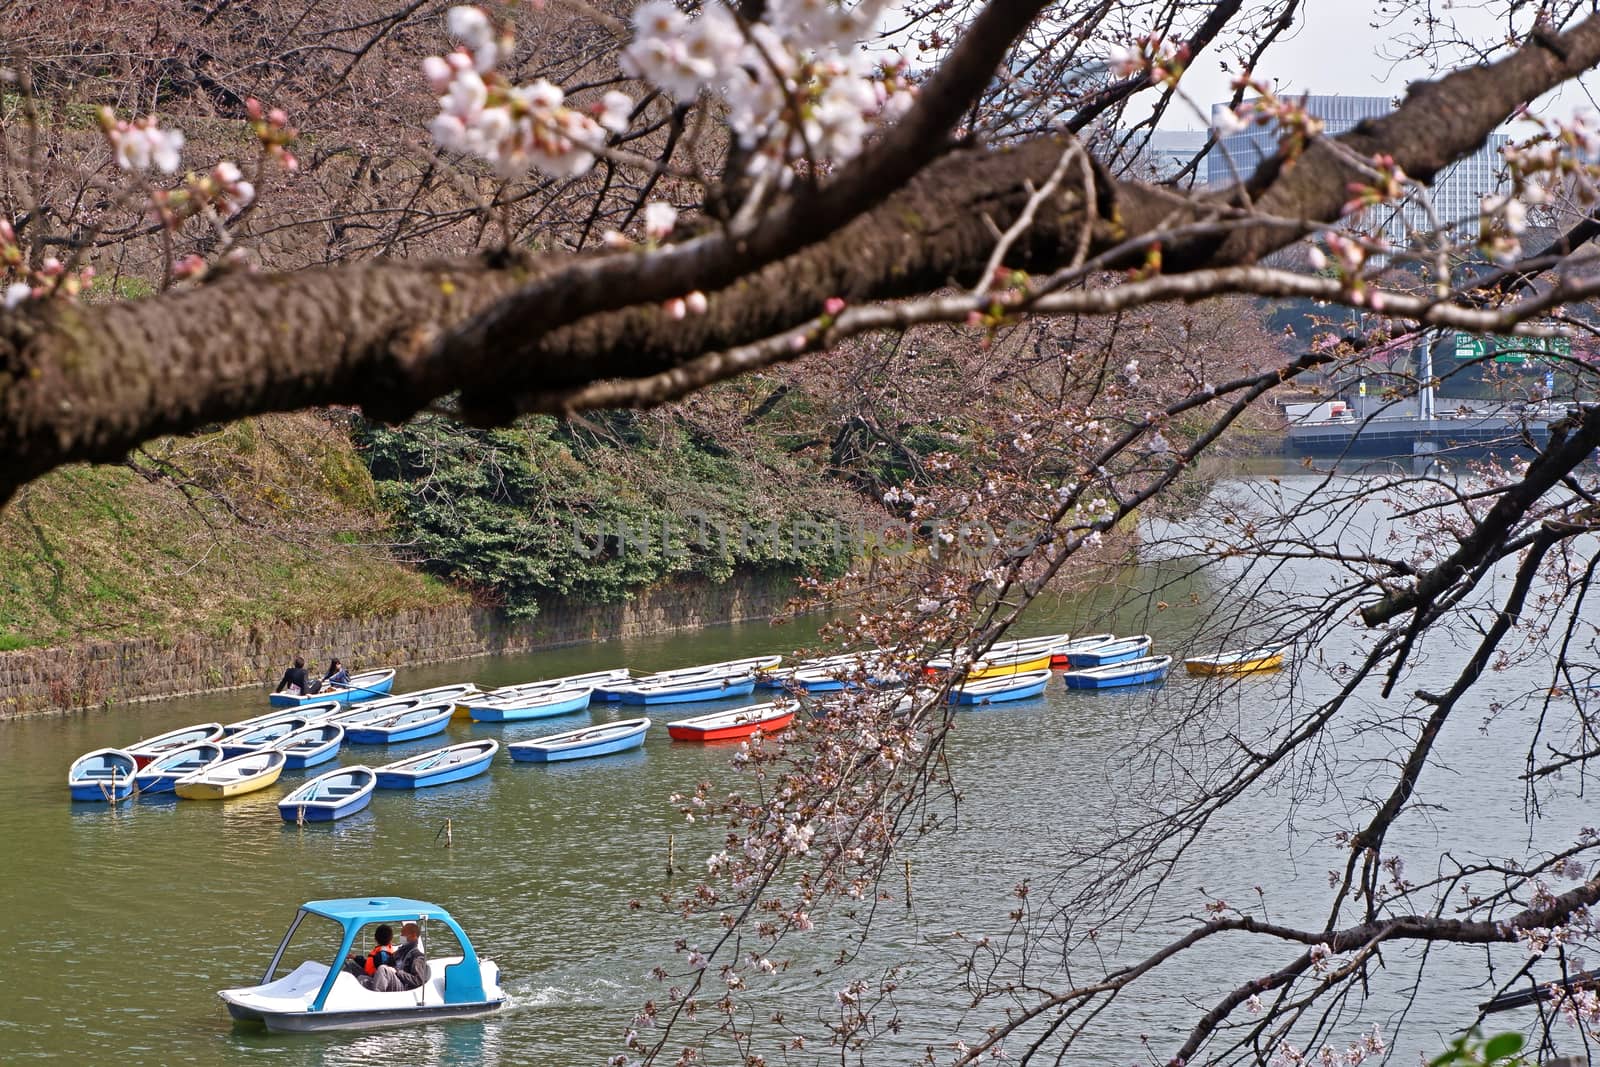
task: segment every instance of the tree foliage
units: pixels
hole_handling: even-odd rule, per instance
[[[611,603],[667,577],[689,573],[724,581],[739,567],[834,577],[851,558],[852,545],[834,532],[854,524],[860,509],[813,477],[810,499],[797,499],[754,462],[693,438],[680,422],[623,415],[592,424],[592,433],[537,417],[501,430],[477,430],[431,415],[397,428],[367,425],[356,437],[394,523],[399,551],[430,570],[472,587],[515,619],[536,615],[541,598],[560,595]]]

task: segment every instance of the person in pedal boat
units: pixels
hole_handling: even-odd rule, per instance
[[[398,957],[393,942],[393,930],[388,924],[379,924],[374,933],[375,946],[364,956],[352,953],[345,959],[345,969],[351,972],[364,987],[377,992],[389,992],[412,988],[404,984],[395,966]]]
[[[395,967],[399,981],[404,989],[414,989],[424,982],[427,971],[426,956],[420,941],[420,926],[415,922],[408,921],[402,925],[403,942],[397,949]]]

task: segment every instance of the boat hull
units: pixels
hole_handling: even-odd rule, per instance
[[[392,670],[386,669],[381,673],[387,676],[367,682],[360,673],[352,677],[353,684],[350,688],[312,694],[273,693],[269,695],[269,705],[278,708],[292,708],[307,704],[333,700],[346,705],[358,703],[391,693],[396,673]]]
[[[1170,660],[1165,663],[1151,665],[1140,669],[1100,673],[1092,670],[1083,672],[1068,672],[1062,675],[1065,684],[1069,689],[1092,690],[1140,686],[1160,683],[1164,680],[1170,668]]]
[[[1244,674],[1276,670],[1283,666],[1284,656],[1281,652],[1274,655],[1253,659],[1227,663],[1204,657],[1185,660],[1185,669],[1190,674],[1208,676]]]
[[[629,705],[655,705],[702,702],[747,696],[754,691],[755,683],[752,678],[725,684],[721,682],[710,682],[703,685],[657,690],[630,688],[606,691],[610,700]]]
[[[1051,652],[1046,651],[1027,659],[1017,659],[989,665],[983,665],[982,661],[966,674],[967,679],[982,679],[1007,676],[1032,672],[1049,668],[1052,658]]]
[[[522,707],[500,707],[465,704],[469,716],[473,722],[506,722],[534,720],[572,714],[586,710],[591,702],[591,694],[586,693],[582,696],[554,703]]]
[[[425,723],[391,732],[380,728],[368,728],[354,727],[347,729],[346,739],[355,744],[389,744],[420,739],[443,733],[447,726],[450,716],[446,715],[437,722]]]
[[[310,1012],[279,1014],[262,1013],[230,1003],[227,1008],[235,1020],[262,1022],[269,1031],[298,1033],[394,1027],[419,1022],[438,1021],[488,1015],[504,1006],[504,999],[477,1003],[451,1004],[413,1008],[349,1012]]]
[[[459,764],[434,772],[378,771],[376,786],[381,789],[418,789],[444,785],[472,778],[487,771],[492,761],[493,752],[472,762]]]
[[[124,800],[131,796],[134,787],[131,775],[127,780],[123,781],[87,784],[76,784],[69,786],[71,799],[76,801],[103,802]]]
[[[254,792],[270,787],[279,779],[284,768],[284,759],[276,759],[267,764],[264,769],[246,776],[222,781],[192,781],[180,780],[175,784],[174,791],[180,798],[200,800],[221,800]],[[217,767],[226,767],[230,761],[224,760]],[[251,757],[237,757],[245,760]]]
[[[783,715],[750,723],[735,724],[720,728],[704,729],[686,724],[668,724],[669,737],[676,740],[700,742],[712,742],[747,738],[758,732],[773,734],[788,727],[794,719],[794,711]]]
[[[1074,670],[1113,665],[1128,662],[1148,656],[1152,641],[1146,639],[1136,643],[1128,642],[1100,651],[1073,652],[1067,655],[1068,666]]]
[[[369,806],[372,798],[372,789],[367,789],[339,803],[320,802],[291,803],[286,800],[278,804],[280,816],[287,823],[310,822],[332,822],[358,813]]]
[[[949,701],[954,704],[969,706],[1007,702],[1037,697],[1043,693],[1048,683],[1048,677],[1019,686],[988,693],[970,693],[958,690],[950,692]]]
[[[308,752],[299,754],[286,752],[285,770],[303,770],[326,763],[336,758],[343,741],[342,737],[328,742],[317,748]]]
[[[510,745],[506,747],[514,760],[524,762],[547,763],[599,757],[642,747],[651,722],[647,719],[631,731],[602,734],[595,741],[576,744],[562,739],[572,735],[559,735]],[[605,727],[596,727],[597,732]]]

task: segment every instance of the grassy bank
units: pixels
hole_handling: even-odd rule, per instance
[[[250,420],[191,437],[155,442],[121,465],[65,468],[27,487],[0,516],[0,649],[62,644],[80,640],[195,632],[223,634],[256,622],[381,613],[466,600],[466,595],[438,579],[394,561],[387,550],[373,547],[388,540],[372,482],[341,424],[306,413]]]

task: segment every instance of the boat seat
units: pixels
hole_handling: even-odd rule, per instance
[[[325,796],[330,799],[336,799],[350,796],[359,791],[358,787],[338,787],[326,790]]]

